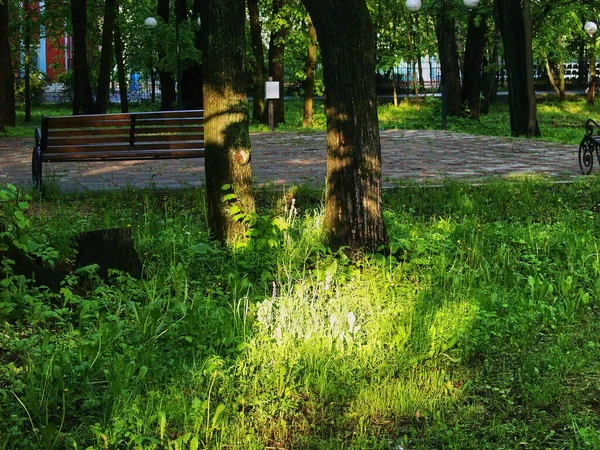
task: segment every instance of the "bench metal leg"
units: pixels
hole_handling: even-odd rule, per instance
[[[579,151],[579,164],[582,174],[586,175],[591,172],[593,167],[594,153],[595,152],[600,165],[600,157],[598,153],[598,148],[596,143],[593,139],[586,135],[582,140],[580,144]]]

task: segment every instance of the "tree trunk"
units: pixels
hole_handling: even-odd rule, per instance
[[[87,53],[87,0],[71,0],[71,16],[73,27],[73,34],[72,38],[73,46],[74,97],[73,106],[73,114],[93,114],[94,102],[90,80]]]
[[[23,30],[24,34],[23,38],[24,44],[24,84],[25,106],[25,122],[30,122],[31,118],[31,76],[30,78],[31,70],[31,45],[32,33],[31,24],[32,20],[29,0],[24,0],[23,3],[24,14],[23,21]]]
[[[195,61],[191,63],[188,61],[181,73],[182,105],[185,109],[189,109],[194,110],[203,108],[203,93],[202,89],[203,69],[202,64]],[[194,0],[192,8],[192,15],[188,18],[187,1],[179,0],[176,3],[180,23],[189,20],[194,30],[194,45],[199,51],[201,46],[201,31],[196,22],[199,14],[200,0]]]
[[[265,63],[261,25],[258,6],[258,0],[248,0],[247,2],[250,21],[250,31],[251,41],[254,59],[253,62],[253,82],[254,86],[253,93],[253,120],[262,123],[267,123],[265,100]]]
[[[15,104],[14,81],[14,76],[11,64],[11,59],[8,28],[9,18],[7,1],[0,1],[0,61],[3,61],[0,65],[0,106],[0,132],[4,131],[7,126],[15,127],[16,123]]]
[[[530,5],[529,0],[514,0],[495,0],[495,6],[498,10],[499,27],[502,33],[508,81],[511,133],[515,136],[525,136],[532,137],[541,135],[537,119],[535,93],[534,89],[533,62],[531,31]]]
[[[589,57],[590,61],[589,76],[589,81],[587,93],[587,103],[594,106],[595,100],[596,78],[595,46],[595,39],[592,39],[592,43],[590,47]]]
[[[443,84],[446,106],[446,112],[448,116],[461,116],[461,88],[456,33],[456,22],[454,8],[450,1],[446,1],[445,6],[440,15],[440,20],[438,28],[438,41]]]
[[[375,82],[375,37],[369,12],[364,0],[302,0],[316,28],[323,61],[326,102],[328,159],[324,225],[332,248],[346,247],[350,253],[356,254],[362,251],[373,252],[388,242],[382,212],[381,150],[379,136]]]
[[[160,81],[161,93],[161,110],[172,110],[176,101],[175,82],[174,78],[168,71],[162,70],[157,70],[158,77]],[[169,24],[169,0],[158,0],[157,7],[157,16],[163,20],[165,24]],[[159,48],[158,57],[160,60],[166,56],[165,51]],[[157,37],[160,41],[160,36]]]
[[[544,60],[546,71],[550,85],[557,95],[558,96],[560,97],[560,90],[558,85],[555,79],[553,71],[549,60],[546,52],[544,52]]]
[[[475,120],[479,120],[480,116],[480,94],[482,85],[481,80],[483,54],[485,46],[485,40],[487,32],[487,22],[485,17],[480,17],[478,21],[474,12],[471,12],[469,16],[465,54],[464,57],[464,64],[462,94],[463,102],[466,102],[469,110],[469,117]]]
[[[481,114],[488,114],[490,105],[496,101],[498,84],[498,69],[497,65],[499,53],[499,47],[501,38],[499,30],[495,25],[493,35],[493,44],[491,54],[488,59],[487,57],[483,59],[482,66],[482,99],[480,109]]]
[[[247,226],[239,220],[235,220],[234,215],[238,212],[246,214],[253,213],[255,209],[252,188],[252,174],[250,162],[251,147],[249,133],[249,120],[246,93],[244,64],[245,42],[245,3],[238,0],[202,0],[200,7],[203,34],[202,43],[202,51],[204,59],[205,143],[206,152],[205,165],[209,226],[214,237],[223,242],[231,243],[244,238]]]
[[[587,64],[587,60],[585,56],[585,47],[586,39],[581,37],[578,41],[578,84],[579,88],[584,89],[587,84],[587,72],[588,68]],[[583,21],[582,28],[585,22]]]
[[[116,17],[116,0],[105,0],[105,6],[102,36],[102,46],[100,62],[100,68],[98,78],[98,86],[97,90],[95,112],[101,114],[106,114],[109,101],[109,95],[110,79],[113,66],[113,42]]]
[[[561,61],[559,65],[559,70],[558,74],[559,78],[558,82],[559,94],[559,101],[564,101],[566,100],[565,93],[565,71],[564,62]]]
[[[284,107],[284,64],[285,42],[287,31],[287,22],[277,26],[271,33],[270,38],[268,55],[269,63],[269,74],[274,80],[279,82],[279,99],[273,100],[274,104],[274,109],[275,125],[285,122]],[[273,17],[278,17],[281,13],[281,11],[285,5],[286,0],[273,0]]]
[[[303,127],[306,127],[312,124],[313,114],[313,101],[315,81],[315,73],[317,62],[317,34],[311,19],[308,16],[307,20],[309,43],[307,51],[306,64],[306,77],[304,83],[304,104]]]
[[[115,22],[114,35],[115,56],[117,67],[121,112],[126,113],[129,111],[128,104],[126,72],[125,69],[123,51],[123,43],[119,25]]]

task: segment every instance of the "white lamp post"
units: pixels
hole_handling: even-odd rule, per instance
[[[446,83],[444,71],[442,69],[441,74],[441,84],[442,106],[442,129],[446,130],[447,114]],[[421,0],[406,0],[406,8],[412,13],[416,13],[421,10],[422,6]],[[445,41],[446,37],[444,33],[440,33],[441,42],[440,43],[440,60],[444,62]],[[480,0],[463,0],[464,5],[470,10],[478,6]],[[441,14],[440,18],[442,25],[445,21],[445,7],[444,0],[441,0]]]

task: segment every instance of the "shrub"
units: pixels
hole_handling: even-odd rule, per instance
[[[31,71],[30,78],[30,99],[33,104],[41,104],[43,101],[45,91],[50,82],[48,76],[44,73],[36,69]],[[15,100],[22,103],[25,101],[25,82],[24,78],[20,78],[15,81]]]

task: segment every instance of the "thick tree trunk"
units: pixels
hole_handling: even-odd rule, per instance
[[[3,61],[0,65],[0,106],[0,132],[4,131],[7,126],[14,127],[16,123],[14,82],[14,77],[11,65],[11,59],[9,39],[8,26],[9,18],[7,1],[0,1],[0,61]]]
[[[94,103],[92,90],[90,80],[87,53],[87,0],[71,0],[71,16],[73,27],[73,57],[74,89],[73,114],[92,114],[94,109]]]
[[[464,64],[462,94],[463,101],[467,104],[469,111],[469,117],[475,120],[479,120],[480,116],[480,94],[482,85],[481,81],[483,53],[485,46],[485,40],[487,32],[487,21],[483,18],[476,19],[475,12],[470,12],[469,19],[466,46],[464,58]]]
[[[373,252],[388,242],[382,212],[381,148],[379,138],[375,84],[375,37],[369,12],[364,0],[302,0],[316,28],[323,61],[326,102],[328,159],[325,216],[324,226],[329,236],[329,242],[333,249],[345,247],[353,254],[363,251]]]
[[[205,143],[206,182],[209,226],[215,238],[223,242],[233,242],[244,238],[246,225],[232,216],[235,212],[252,213],[255,209],[252,188],[252,174],[250,162],[251,147],[249,133],[249,122],[244,69],[245,35],[245,3],[238,0],[203,0],[200,7],[203,34],[202,43],[202,51],[204,59]],[[234,193],[230,198],[223,197]]]
[[[448,116],[461,116],[461,86],[457,44],[456,33],[456,22],[453,4],[449,0],[445,2],[445,8],[440,15],[440,20],[438,28],[438,41],[442,75],[442,80],[445,90],[446,112]]]
[[[128,104],[126,72],[125,69],[123,51],[123,43],[121,35],[120,28],[117,23],[115,23],[114,34],[115,58],[116,60],[119,89],[121,112],[126,113],[129,111]]]
[[[263,123],[267,122],[265,99],[265,63],[261,25],[258,6],[258,0],[248,0],[247,2],[250,21],[250,34],[253,53],[254,58],[253,63],[253,120]]]
[[[175,81],[172,75],[168,71],[162,70],[157,70],[158,77],[160,81],[161,93],[161,110],[172,110],[176,101]],[[157,16],[163,20],[165,24],[169,24],[169,0],[158,0],[157,7]],[[166,56],[165,51],[159,48],[158,57],[160,60]]]
[[[273,101],[274,105],[274,109],[275,125],[285,122],[284,105],[284,64],[285,42],[287,31],[287,22],[278,26],[271,33],[270,38],[268,55],[269,69],[269,74],[273,79],[273,81],[278,81],[280,89],[279,95],[279,99]],[[273,17],[278,17],[285,4],[286,0],[273,0]]]
[[[203,108],[203,93],[202,89],[203,69],[202,64],[195,62],[191,63],[188,61],[181,73],[182,104],[182,108],[194,110]],[[201,31],[197,24],[197,19],[199,14],[200,0],[194,0],[192,8],[192,15],[188,18],[187,2],[183,0],[178,0],[177,5],[179,23],[189,20],[194,30],[194,45],[199,51],[201,46]]]
[[[96,113],[105,114],[107,111],[109,100],[109,96],[110,78],[113,66],[113,42],[116,17],[116,0],[105,0],[105,6],[102,36],[102,46],[99,71],[95,110]]]
[[[309,42],[306,60],[306,77],[304,83],[304,103],[303,126],[306,127],[312,124],[313,114],[313,102],[315,82],[315,73],[317,62],[317,34],[311,19],[308,17],[307,21]]]
[[[540,131],[537,119],[535,94],[533,82],[533,59],[531,33],[531,21],[529,13],[529,0],[512,0],[495,0],[495,5],[498,10],[499,27],[502,33],[508,80],[511,132],[513,136],[540,136]]]

